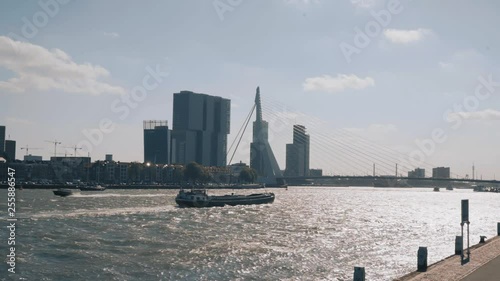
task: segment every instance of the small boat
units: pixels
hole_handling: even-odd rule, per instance
[[[104,186],[98,185],[88,185],[86,186],[82,186],[78,188],[82,191],[104,191],[106,188]]]
[[[434,187],[433,191],[438,192],[440,191],[440,188],[438,187]]]
[[[473,185],[472,188],[473,186],[473,191],[478,192],[485,192],[486,188],[484,185]]]
[[[53,191],[54,195],[59,195],[57,196],[65,197],[73,194],[72,190],[63,188],[59,188],[59,189]]]
[[[243,205],[262,204],[273,203],[275,198],[274,193],[261,193],[246,195],[238,195],[230,194],[232,195],[215,196],[211,196],[207,194],[206,190],[200,189],[194,189],[187,191],[181,189],[175,199],[177,204],[182,207],[222,207],[228,205],[230,206]]]

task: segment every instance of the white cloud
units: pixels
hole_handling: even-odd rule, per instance
[[[25,42],[15,41],[10,38],[4,36],[0,36],[0,67],[4,67],[14,73],[18,76],[5,81],[0,81],[0,90],[12,92],[25,92],[59,90],[68,93],[80,93],[93,95],[97,95],[105,93],[116,94],[124,94],[125,90],[122,88],[98,80],[111,76],[107,69],[97,65],[93,65],[89,63],[79,64],[73,61],[71,57],[60,49],[53,49],[49,50],[40,46]]]
[[[302,4],[319,3],[319,0],[285,0],[285,3],[288,4],[293,4],[295,5]]]
[[[103,35],[107,37],[114,38],[112,39],[118,38],[121,36],[117,33],[115,32],[103,32]]]
[[[361,78],[353,74],[348,75],[346,74],[338,74],[337,77],[332,77],[328,75],[324,75],[319,77],[315,77],[307,78],[303,84],[303,89],[306,91],[322,91],[332,93],[341,92],[347,89],[353,89],[358,90],[374,86],[375,84],[374,79],[370,77]]]
[[[391,29],[387,29],[383,31],[384,35],[387,39],[393,43],[400,44],[406,44],[416,42],[421,40],[426,36],[433,34],[431,30],[419,28],[420,29],[411,30]]]
[[[462,119],[475,120],[500,120],[500,111],[498,111],[491,109],[487,109],[482,111],[468,112],[456,112],[448,114],[448,120]]]
[[[461,50],[456,51],[451,55],[447,61],[443,61],[439,62],[440,68],[444,70],[455,70],[460,68],[465,69],[472,69],[483,68],[481,67],[488,63],[486,57],[476,50],[474,49],[467,49]]]
[[[366,9],[374,7],[376,3],[376,0],[350,0],[353,5],[358,8],[362,8]]]
[[[454,65],[453,63],[445,62],[440,62],[438,63],[441,69],[446,70],[452,70],[454,69]]]
[[[27,125],[31,125],[35,124],[34,122],[29,120],[15,117],[8,117],[7,119],[7,123],[10,124]]]

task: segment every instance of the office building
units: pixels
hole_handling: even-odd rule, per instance
[[[435,178],[450,178],[450,168],[448,167],[436,167],[438,168],[433,168],[432,177]]]
[[[144,128],[144,162],[154,164],[170,164],[171,154],[171,132],[168,127],[168,124],[166,120],[149,120],[143,122]]]
[[[293,125],[293,144],[286,144],[286,165],[285,176],[309,176],[309,157],[310,137],[306,134],[306,130],[304,126],[300,125]]]
[[[12,140],[6,140],[5,143],[5,153],[8,158],[12,161],[15,160],[16,154],[16,141]]]
[[[229,99],[186,91],[182,91],[174,94],[173,122],[172,133],[172,163],[181,164],[187,164],[191,162],[196,162],[205,166],[226,166],[227,140],[227,136],[230,131],[230,101]]]
[[[411,178],[425,178],[425,169],[419,168],[417,168],[412,171],[408,171],[408,177]]]

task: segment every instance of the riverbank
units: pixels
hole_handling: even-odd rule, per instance
[[[108,189],[158,189],[177,190],[182,187],[186,188],[190,188],[192,187],[177,185],[148,185],[128,184],[126,185],[103,185]],[[53,184],[17,184],[15,189],[56,189],[60,188],[75,189],[80,189],[75,185]],[[245,185],[243,186],[219,185],[208,185],[199,188],[214,189],[252,189],[275,188],[287,188],[287,185],[273,186],[268,185],[264,187],[256,185],[256,186]],[[7,189],[9,185],[0,185],[0,189]]]
[[[497,280],[500,275],[500,267],[494,265],[496,264],[500,264],[500,236],[497,236],[486,241],[486,243],[481,243],[471,246],[470,261],[462,266],[460,255],[454,255],[446,258],[429,266],[426,272],[419,272],[415,271],[395,280],[396,281],[432,281],[455,280],[467,281],[478,280],[484,281]]]

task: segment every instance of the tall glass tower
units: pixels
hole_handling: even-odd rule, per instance
[[[286,165],[285,176],[309,176],[309,157],[310,137],[306,133],[306,128],[302,125],[293,125],[293,144],[286,144]]]
[[[154,164],[170,164],[171,150],[171,142],[170,131],[166,120],[149,120],[144,122],[144,162]]]

